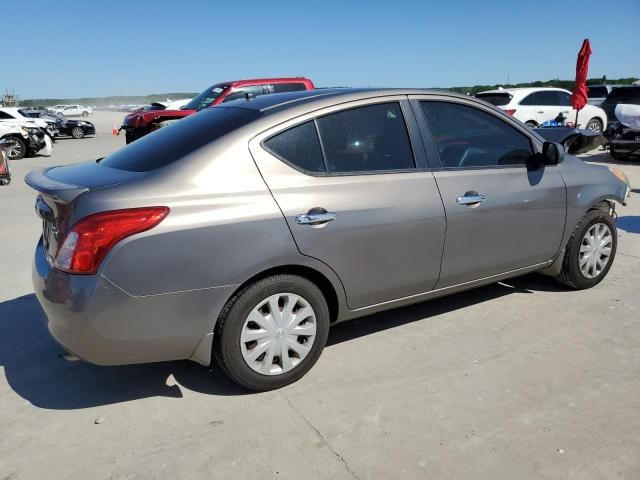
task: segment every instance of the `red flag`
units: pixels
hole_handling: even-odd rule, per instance
[[[589,39],[585,39],[583,43],[577,58],[575,84],[572,94],[571,101],[572,107],[577,110],[582,109],[587,103],[587,96],[588,90],[586,83],[588,73],[589,59],[592,52]]]

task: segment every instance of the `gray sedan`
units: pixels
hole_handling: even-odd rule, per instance
[[[619,170],[585,164],[486,102],[439,91],[335,89],[250,97],[210,108],[144,138],[103,159],[31,172],[25,181],[37,191],[36,211],[43,221],[43,233],[35,252],[33,282],[53,337],[69,351],[90,362],[106,365],[190,359],[207,366],[214,361],[237,383],[258,391],[279,388],[302,377],[320,357],[331,324],[464,290],[538,270],[573,288],[591,288],[607,275],[616,254],[615,202],[623,204],[631,191],[626,177]]]

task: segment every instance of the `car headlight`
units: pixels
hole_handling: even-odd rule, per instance
[[[31,134],[33,134],[37,132],[38,130],[37,128],[23,127],[21,127],[21,132],[24,137],[28,137]]]
[[[623,171],[616,167],[608,167],[611,173],[618,179],[626,184],[626,188],[624,197],[625,201],[630,195],[631,191],[631,187],[630,182],[627,176]]]

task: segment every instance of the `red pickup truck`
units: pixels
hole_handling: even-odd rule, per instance
[[[179,110],[140,111],[131,113],[125,117],[120,130],[125,130],[126,144],[130,143],[159,128],[169,121],[174,121],[193,114],[205,108],[251,95],[256,96],[266,94],[305,90],[310,90],[314,88],[313,82],[309,79],[302,77],[292,78],[274,78],[243,80],[219,83],[205,90]]]

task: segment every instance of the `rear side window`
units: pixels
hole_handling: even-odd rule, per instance
[[[292,165],[308,172],[321,173],[326,172],[319,140],[317,134],[316,127],[313,121],[309,121],[285,131],[265,141],[264,145],[269,151]]]
[[[261,116],[261,112],[249,109],[239,108],[229,108],[216,106],[181,120],[172,125],[158,130],[141,138],[101,160],[100,164],[116,169],[140,172],[144,172],[154,170],[170,164],[229,133],[238,128],[248,124]]]
[[[537,99],[537,92],[534,92],[525,97],[524,99],[520,101],[520,105],[528,106],[533,105],[538,105],[540,104]]]
[[[415,163],[407,129],[399,103],[393,102],[355,108],[323,116],[316,120],[325,156],[328,173],[349,173],[415,169]]]
[[[511,100],[512,96],[507,93],[481,93],[476,95],[476,97],[488,102],[496,106],[501,106],[508,105]]]
[[[302,91],[307,89],[303,83],[280,83],[276,84],[269,85],[269,89],[270,93],[280,93],[296,91]]]
[[[5,112],[0,111],[0,119],[13,119],[14,117],[9,114]]]
[[[533,154],[530,139],[519,131],[493,115],[479,109],[457,103],[430,101],[421,103],[421,108],[428,122],[443,168],[454,168],[491,167],[509,165],[524,165]]]

